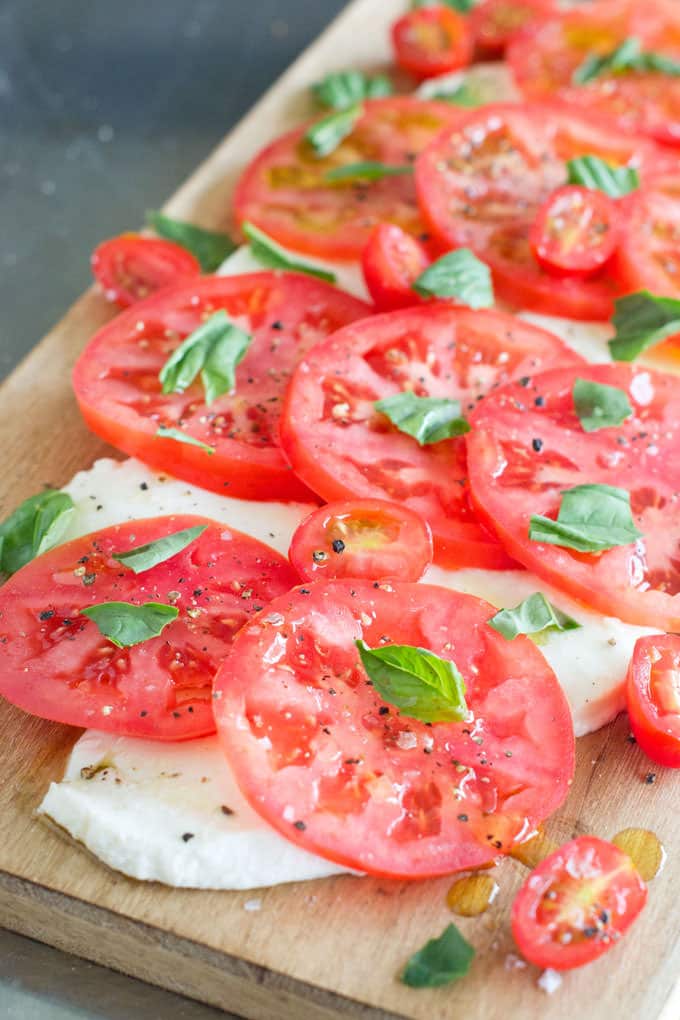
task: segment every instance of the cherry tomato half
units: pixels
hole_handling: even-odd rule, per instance
[[[450,8],[442,5],[412,10],[394,23],[391,31],[396,60],[401,67],[418,78],[423,79],[459,69],[470,63],[473,49],[472,34],[465,18]]]
[[[419,298],[411,286],[429,264],[429,257],[423,245],[399,226],[389,223],[380,223],[374,229],[362,254],[362,268],[366,285],[378,311],[391,311],[419,303]]]
[[[552,0],[481,0],[472,9],[469,15],[477,52],[488,58],[501,57],[511,38],[520,30],[554,13],[555,5]]]
[[[91,266],[94,277],[100,285],[107,300],[126,308],[166,286],[201,274],[201,267],[193,255],[181,246],[170,241],[144,237],[131,233],[104,241],[94,251],[91,258]]]
[[[680,769],[680,636],[671,634],[644,637],[637,641],[629,669],[627,685],[627,705],[632,731],[640,747],[657,764]]]
[[[289,553],[289,560],[304,580],[350,578],[381,580],[418,581],[433,560],[433,545],[430,527],[417,513],[400,504],[381,500],[365,499],[332,503],[322,506],[303,521],[294,533]]]
[[[529,242],[534,255],[543,268],[558,275],[590,276],[600,270],[613,255],[619,238],[618,213],[614,202],[603,192],[578,186],[568,185],[555,190],[539,209],[529,233]]]

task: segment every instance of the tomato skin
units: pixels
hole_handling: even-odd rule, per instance
[[[137,234],[129,233],[104,241],[94,251],[91,258],[92,271],[107,300],[126,308],[153,294],[164,287],[201,274],[200,264],[191,253],[176,243],[166,240],[144,237]]]
[[[428,253],[422,243],[395,224],[381,223],[374,228],[362,253],[362,269],[367,288],[379,312],[391,311],[419,303],[419,296],[413,289],[412,285],[430,263]]]
[[[420,80],[453,71],[468,65],[472,58],[473,46],[472,37],[467,20],[451,8],[443,5],[428,6],[410,11],[392,25],[392,40],[397,64]]]
[[[612,844],[592,836],[581,836],[564,845],[540,863],[527,879],[514,900],[511,917],[512,933],[523,956],[537,966],[562,971],[576,968],[595,960],[614,947],[639,915],[647,900],[647,889],[629,857]]]
[[[469,15],[476,51],[486,59],[501,57],[513,36],[526,26],[555,12],[554,0],[482,0],[474,5]]]
[[[620,236],[617,210],[613,201],[603,192],[574,185],[566,185],[556,190],[539,209],[529,233],[529,243],[536,258],[543,268],[558,275],[588,276],[598,272],[612,258]]]
[[[657,764],[672,768],[680,768],[680,636],[673,634],[642,637],[636,643],[628,674],[626,694],[630,726],[639,746]]]
[[[352,578],[414,582],[421,578],[432,561],[433,553],[431,528],[421,517],[403,505],[381,500],[351,500],[325,505],[314,511],[301,523],[294,533],[289,553],[290,562],[304,580]]]
[[[680,268],[676,254],[680,246],[680,188],[677,175],[668,176],[663,175],[631,193],[622,200],[623,224],[622,236],[612,268],[625,291],[648,290],[655,294],[680,298]]]
[[[0,634],[3,650],[0,694],[26,712],[65,724],[160,740],[185,740],[214,732],[211,701],[213,675],[239,628],[270,599],[285,592],[298,578],[284,558],[262,543],[208,519],[192,515],[175,515],[134,521],[109,527],[56,547],[22,567],[0,589]],[[110,601],[172,604],[179,609],[179,617],[164,628],[161,635],[128,648],[117,649],[80,610],[89,606]],[[199,524],[207,529],[180,553],[138,575],[114,559],[114,555]]]

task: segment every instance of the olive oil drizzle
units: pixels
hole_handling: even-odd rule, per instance
[[[649,830],[638,828],[627,828],[613,836],[611,842],[630,857],[643,880],[650,881],[660,873],[664,866],[666,859],[666,851],[657,836]]]
[[[456,880],[448,891],[446,901],[449,908],[452,912],[464,917],[473,917],[484,913],[489,907],[499,892],[499,885],[490,875],[476,873]]]

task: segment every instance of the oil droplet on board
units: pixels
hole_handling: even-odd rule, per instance
[[[637,870],[644,881],[650,881],[660,873],[666,861],[666,851],[656,835],[649,830],[637,828],[628,828],[619,832],[610,841],[631,858]]]
[[[446,901],[449,908],[455,913],[461,916],[468,917],[478,916],[486,911],[495,898],[499,891],[499,884],[488,874],[474,874],[457,880],[448,890]]]
[[[532,870],[543,860],[558,849],[559,844],[551,839],[539,828],[535,835],[525,841],[514,846],[510,851],[510,856]]]

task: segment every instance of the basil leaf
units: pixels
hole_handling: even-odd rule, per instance
[[[411,5],[412,9],[416,9],[433,6],[447,6],[456,11],[464,14],[469,12],[476,4],[478,0],[411,0]]]
[[[529,536],[531,540],[573,549],[583,552],[598,552],[632,543],[643,536],[633,522],[630,505],[630,494],[626,490],[603,484],[583,484],[562,492],[562,499],[557,520],[533,514],[530,520]]]
[[[425,722],[458,722],[467,718],[467,706],[465,700],[465,683],[455,664],[439,657],[428,650],[406,645],[387,645],[372,650],[361,640],[355,642],[363,665],[374,687],[383,699],[399,708],[402,715]]]
[[[243,232],[249,242],[252,255],[265,267],[270,268],[303,273],[332,284],[336,283],[336,277],[334,273],[320,269],[303,261],[293,258],[289,253],[270,237],[250,222],[246,221],[242,225]]]
[[[401,976],[402,983],[414,988],[436,988],[453,982],[467,974],[475,954],[475,950],[460,933],[454,924],[450,924],[438,938],[428,941],[425,946],[410,958]]]
[[[410,390],[374,402],[375,409],[386,416],[400,431],[409,435],[416,439],[420,445],[429,445],[443,440],[462,435],[470,431],[470,427],[467,421],[461,414],[461,406],[459,401],[446,398],[417,397]]]
[[[573,397],[575,410],[584,430],[590,433],[606,427],[620,426],[633,413],[633,409],[625,392],[619,388],[582,379],[576,378],[573,389]]]
[[[608,344],[613,360],[631,362],[644,351],[670,336],[680,331],[680,300],[656,296],[647,291],[640,291],[615,300],[615,313],[612,319],[616,332],[614,338]]]
[[[411,175],[414,171],[413,165],[391,165],[378,162],[372,162],[368,161],[342,165],[332,169],[325,174],[325,179],[330,182],[341,181],[373,181],[393,176]]]
[[[520,635],[531,635],[550,630],[566,631],[581,628],[579,623],[552,605],[542,592],[535,592],[514,608],[500,610],[487,623],[509,641]]]
[[[353,130],[357,122],[363,114],[363,108],[361,104],[356,104],[327,115],[310,126],[304,136],[318,158],[323,158],[332,153]]]
[[[576,185],[603,192],[613,198],[619,198],[638,188],[640,184],[640,179],[637,170],[628,166],[616,167],[593,155],[584,155],[567,162],[567,179],[569,184]]]
[[[113,558],[133,570],[135,574],[144,572],[174,556],[196,540],[206,529],[208,525],[200,525],[181,530],[157,540],[131,549],[123,553],[113,554]]]
[[[604,74],[619,74],[627,72],[658,72],[673,76],[680,76],[680,62],[662,54],[651,51],[642,51],[640,40],[635,37],[629,37],[609,53],[604,55],[590,55],[575,71],[572,78],[574,84],[585,84]]]
[[[164,628],[178,617],[179,612],[176,607],[160,603],[150,602],[140,605],[123,602],[110,602],[92,605],[79,611],[94,622],[104,637],[120,648],[133,646],[160,635]]]
[[[365,99],[384,97],[392,94],[393,88],[389,79],[384,75],[369,77],[356,69],[328,74],[323,80],[312,87],[312,92],[319,105],[331,109],[345,109],[361,102]]]
[[[413,289],[422,296],[427,297],[454,298],[460,303],[475,309],[490,307],[494,302],[494,296],[490,270],[487,265],[476,257],[469,249],[461,248],[447,254],[430,265],[414,282]]]
[[[428,99],[443,101],[460,106],[468,108],[474,108],[485,104],[486,100],[479,88],[475,89],[471,83],[464,81],[449,90],[443,87],[439,90],[432,92],[428,95]]]
[[[65,531],[74,510],[74,505],[71,497],[64,493],[54,490],[47,490],[24,501],[0,526],[0,574],[10,576],[37,556],[47,551],[58,543]]]
[[[173,241],[190,251],[198,260],[205,273],[213,273],[227,257],[235,251],[237,246],[227,234],[210,231],[187,222],[172,218],[159,211],[151,210],[146,213],[147,222],[160,237]]]
[[[159,375],[163,393],[183,392],[192,384],[200,371],[205,393],[206,404],[210,404],[219,396],[233,391],[235,387],[235,368],[245,355],[253,337],[232,324],[223,309],[214,314],[192,333],[186,339],[173,353],[163,367]]]
[[[171,427],[160,426],[155,434],[159,438],[166,438],[188,445],[195,446],[203,450],[209,455],[215,454],[215,448],[185,433],[179,429]]]

